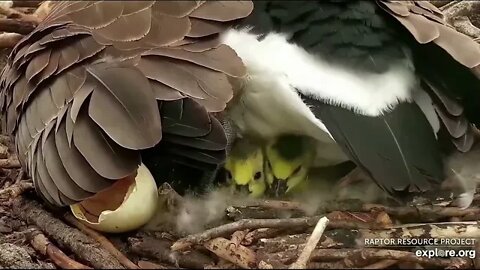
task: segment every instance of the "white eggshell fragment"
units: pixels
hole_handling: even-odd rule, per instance
[[[86,225],[96,230],[109,233],[121,233],[137,229],[147,223],[153,216],[156,210],[158,197],[157,186],[152,175],[146,166],[142,163],[138,168],[136,177],[133,182],[133,176],[116,181],[123,181],[110,189],[100,192],[93,197],[82,202],[70,206],[72,212],[75,217],[80,220]],[[86,211],[88,205],[90,211]],[[95,212],[99,213],[98,217]]]

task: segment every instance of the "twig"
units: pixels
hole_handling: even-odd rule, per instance
[[[139,262],[138,260],[138,265],[140,268],[141,269],[170,269],[172,268],[168,267],[154,263],[148,261],[140,260]]]
[[[0,134],[0,144],[7,145],[11,143],[12,142],[12,138],[10,136],[2,134]]]
[[[16,19],[0,18],[0,31],[3,32],[17,33],[25,35],[28,34],[34,30],[36,26],[36,24],[27,21],[23,21]]]
[[[35,8],[39,6],[42,1],[43,0],[14,0],[13,3],[13,7],[35,7]]]
[[[269,238],[274,237],[278,235],[284,231],[286,229],[266,228],[261,228],[252,231],[248,233],[247,234],[241,243],[242,244],[247,246],[251,245],[255,243],[259,240],[263,238]]]
[[[36,26],[40,21],[37,17],[29,14],[25,14],[14,9],[13,8],[3,7],[0,4],[0,14],[2,14],[8,17],[9,18],[17,18],[24,22],[28,22]]]
[[[17,176],[14,183],[18,184],[26,175],[25,171],[22,169],[21,168],[18,172]]]
[[[0,159],[0,168],[20,168],[21,166],[21,165],[16,155],[12,155],[7,159]],[[0,19],[0,31],[2,31],[1,27],[2,23],[1,20],[3,19]]]
[[[138,237],[132,237],[128,238],[131,251],[141,256],[155,258],[161,262],[165,262],[177,266],[193,269],[203,269],[205,266],[214,264],[213,259],[195,250],[192,251],[187,254],[183,254],[176,252],[170,251],[171,241],[164,239],[159,239],[148,236],[142,236]]]
[[[256,268],[256,256],[255,252],[248,248],[244,246],[239,244],[237,245],[231,241],[222,237],[218,237],[206,242],[204,245],[207,249],[215,254],[219,257],[223,259],[233,263],[238,266],[244,269]]]
[[[0,143],[0,159],[4,159],[8,157],[8,150],[9,150],[7,146],[5,145],[1,145]],[[1,40],[2,35],[3,35],[5,34],[0,34],[0,42]]]
[[[367,230],[359,229],[360,237],[360,242],[365,243],[364,239],[395,238],[400,238],[405,237],[402,235],[411,235],[418,238],[443,238],[447,237],[456,238],[476,238],[480,237],[480,229],[477,221],[473,221],[469,222],[446,222],[436,223],[414,224],[406,224],[392,227],[387,229]]]
[[[308,217],[306,218],[278,219],[246,219],[223,225],[210,229],[198,234],[190,235],[175,242],[172,246],[172,250],[184,250],[195,244],[203,245],[207,241],[214,238],[227,235],[240,230],[266,228],[284,228],[301,226],[308,227],[319,221],[319,217]]]
[[[117,259],[104,249],[98,246],[98,243],[75,228],[70,227],[56,218],[42,208],[37,202],[24,199],[21,197],[17,197],[14,201],[12,209],[17,216],[24,220],[29,224],[37,225],[48,237],[52,239],[61,246],[67,248],[75,253],[81,260],[89,262],[94,268],[122,269],[124,267],[118,261]]]
[[[329,219],[326,217],[322,217],[318,222],[315,228],[307,242],[302,252],[295,263],[294,263],[288,268],[293,269],[301,269],[306,268],[308,262],[310,258],[310,256],[312,252],[315,248],[319,241],[323,233],[329,222]]]
[[[36,229],[29,234],[30,242],[33,247],[44,256],[48,256],[55,264],[63,269],[92,269],[92,268],[82,264],[70,258],[48,240],[43,233]]]
[[[10,200],[15,198],[19,196],[25,192],[25,191],[33,189],[34,187],[30,180],[22,180],[2,190],[0,190],[0,201],[5,200]]]
[[[20,34],[16,33],[4,33],[0,34],[0,49],[7,48],[13,48],[24,36]]]
[[[232,234],[231,241],[234,245],[241,245],[247,235],[249,231],[250,230],[244,230],[242,231],[237,231]]]
[[[233,207],[255,207],[253,206],[272,209],[285,210],[296,210],[303,211],[303,210],[306,206],[299,202],[292,201],[276,200],[253,200],[253,201],[246,203],[242,205],[236,205]]]
[[[311,217],[276,219],[245,219],[219,226],[197,234],[193,234],[178,240],[172,245],[172,250],[176,251],[189,249],[193,245],[197,244],[202,245],[207,241],[214,238],[228,235],[236,231],[250,229],[250,230],[264,228],[274,228],[278,229],[295,228],[295,230],[312,227],[317,223],[320,218],[319,216],[313,216]],[[357,229],[380,228],[376,223],[371,224],[351,221],[337,220],[333,220],[330,218],[329,227],[332,228]]]
[[[8,243],[2,243],[0,246],[0,265],[8,269],[42,269],[42,266],[33,262],[32,259],[28,253],[24,248]]]
[[[468,209],[462,209],[455,207],[431,206],[406,206],[394,207],[382,205],[374,204],[366,204],[362,207],[364,211],[368,211],[379,210],[384,211],[390,215],[399,218],[418,219],[424,222],[431,221],[436,221],[443,218],[448,217],[460,217],[468,215],[475,216],[480,216],[480,208],[476,207],[466,208]]]
[[[441,7],[441,9],[444,14],[445,18],[447,22],[451,23],[451,19],[452,19],[458,16],[465,16],[471,13],[479,8],[478,1],[453,1]]]
[[[439,8],[442,12],[446,13],[445,12],[446,10],[451,8],[452,6],[457,4],[458,3],[462,1],[460,0],[455,0],[451,1],[442,1],[443,2],[448,2],[444,4]],[[436,1],[436,2],[440,2],[440,1]]]
[[[242,206],[236,207],[230,206],[226,208],[226,216],[230,219],[235,221],[245,219],[269,219],[293,217],[300,217],[305,216],[304,211],[276,208],[271,208],[260,206]]]
[[[69,213],[65,213],[64,217],[69,223],[99,242],[102,247],[109,252],[118,259],[119,262],[129,269],[139,269],[139,267],[130,260],[121,252],[105,237],[99,233],[83,224]]]
[[[362,268],[364,269],[385,269],[396,264],[399,261],[395,260],[385,259],[369,265],[365,267]]]
[[[480,37],[480,29],[473,25],[469,18],[466,16],[458,16],[452,19],[452,23],[456,30],[471,37],[475,39]]]

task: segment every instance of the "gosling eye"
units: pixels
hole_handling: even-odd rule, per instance
[[[259,180],[261,178],[262,174],[261,172],[256,172],[254,176],[254,180]]]
[[[292,175],[298,174],[299,173],[301,169],[301,165],[300,165],[293,171]]]

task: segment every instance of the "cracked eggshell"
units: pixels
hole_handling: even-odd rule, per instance
[[[88,226],[99,231],[111,233],[121,233],[137,229],[147,223],[153,216],[156,210],[158,197],[157,186],[152,175],[146,166],[142,163],[138,168],[136,177],[130,176],[116,181],[112,187],[98,193],[94,196],[79,203],[70,206],[72,212],[74,216]]]

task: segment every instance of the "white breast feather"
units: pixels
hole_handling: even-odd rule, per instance
[[[284,76],[291,86],[296,88],[304,94],[329,101],[333,104],[352,109],[359,113],[372,116],[376,116],[387,111],[400,102],[411,100],[411,91],[417,83],[410,59],[392,65],[390,70],[381,74],[349,70],[329,64],[318,56],[314,56],[295,44],[288,42],[285,35],[276,33],[269,33],[261,42],[247,29],[238,30],[232,29],[224,34],[223,41],[237,52],[248,68],[249,74],[268,74]]]
[[[278,33],[270,33],[261,40],[257,40],[257,36],[246,29],[232,29],[223,34],[223,42],[233,48],[242,59],[247,67],[247,78],[242,97],[237,105],[233,107],[230,113],[232,118],[242,132],[255,133],[264,137],[273,137],[285,132],[306,134],[315,138],[320,142],[321,154],[320,158],[327,160],[345,160],[345,156],[338,147],[325,126],[310,110],[297,93],[298,91],[307,96],[327,101],[331,104],[351,109],[358,113],[370,116],[377,116],[387,112],[400,102],[417,102],[427,117],[434,130],[438,131],[439,124],[438,119],[432,114],[433,107],[428,96],[421,94],[414,94],[414,89],[420,89],[414,73],[413,65],[409,59],[392,64],[390,70],[380,74],[349,70],[328,63],[317,56],[310,54],[300,47],[287,41],[286,36]]]

